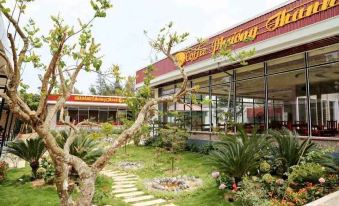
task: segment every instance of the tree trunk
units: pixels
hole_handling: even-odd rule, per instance
[[[74,205],[74,203],[71,197],[71,193],[69,185],[69,166],[61,162],[58,163],[55,163],[56,173],[56,180],[55,182],[60,200],[60,205],[63,206],[67,206]]]
[[[80,195],[77,200],[76,203],[77,206],[91,206],[93,197],[95,192],[95,185],[96,175],[94,174],[92,174],[88,177],[84,178],[80,178]]]
[[[37,171],[39,167],[39,161],[32,161],[34,162],[30,162],[30,166],[32,170],[32,178],[35,179],[37,178]]]

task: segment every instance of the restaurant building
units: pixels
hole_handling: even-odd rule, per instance
[[[128,113],[127,110],[127,105],[124,97],[116,96],[109,96],[87,95],[82,95],[72,94],[67,100],[65,105],[64,112],[64,121],[69,122],[76,124],[85,120],[88,120],[95,123],[101,123],[110,122],[115,125],[122,125],[122,118],[127,118]],[[56,103],[59,96],[57,95],[49,95],[47,103],[47,109],[50,110]],[[60,113],[59,113],[53,118],[51,128],[60,129],[64,128],[64,125],[59,123]]]
[[[200,85],[195,98],[202,100],[207,99],[209,104],[197,103],[187,96],[182,99],[182,103],[166,103],[159,105],[159,110],[163,112],[179,111],[183,113],[186,127],[192,134],[191,138],[208,139],[213,139],[212,132],[216,130],[234,131],[233,123],[242,124],[247,131],[251,132],[254,127],[263,132],[267,129],[280,129],[284,127],[305,137],[314,137],[339,138],[338,129],[339,113],[339,0],[296,0],[289,1],[249,20],[238,24],[209,38],[207,42],[197,44],[174,54],[183,66],[189,77],[189,87]],[[182,81],[181,75],[170,60],[167,58],[155,63],[154,78],[152,83],[156,96],[162,96],[174,94]],[[213,54],[217,53],[225,42],[230,44],[235,53],[255,49],[255,53],[247,62],[247,66],[222,58],[212,58]],[[137,71],[136,83],[139,88],[143,83],[145,68]],[[175,118],[165,115],[158,118],[163,123],[173,122]]]

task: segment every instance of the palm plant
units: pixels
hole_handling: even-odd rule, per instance
[[[246,175],[248,173],[255,172],[259,165],[261,160],[266,154],[266,150],[270,142],[270,141],[267,137],[263,135],[257,134],[255,129],[251,135],[249,135],[243,130],[245,129],[240,128],[238,134],[235,136],[225,136],[222,141],[215,144],[215,150],[211,151],[210,156],[210,163],[218,168],[222,172],[230,176],[235,178],[236,182],[240,181],[242,176]]]
[[[103,154],[103,150],[99,148],[98,147],[99,142],[96,140],[92,138],[90,138],[86,132],[82,132],[80,133],[79,133],[70,147],[70,154],[71,154],[80,158],[83,159],[86,163],[91,164],[99,157]],[[69,137],[69,133],[66,131],[62,131],[58,132],[52,132],[55,137],[59,146],[63,148],[64,145],[68,137]]]
[[[36,174],[37,170],[39,167],[39,160],[46,150],[42,138],[38,137],[40,138],[33,138],[25,140],[19,140],[11,142],[8,143],[6,150],[7,152],[17,156],[28,162],[29,162],[30,166],[32,170],[32,177],[36,179]]]
[[[274,156],[276,160],[278,160],[282,161],[284,169],[284,171],[287,171],[290,166],[296,165],[300,162],[302,157],[306,156],[309,152],[315,149],[315,144],[310,141],[309,139],[305,140],[300,144],[298,139],[296,135],[290,131],[286,129],[284,129],[280,131],[269,130],[269,135],[275,140],[276,144],[273,148],[272,151]]]

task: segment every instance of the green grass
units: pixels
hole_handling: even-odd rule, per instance
[[[169,158],[169,154],[165,152],[159,152],[156,148],[146,147],[127,146],[127,155],[122,147],[111,161],[110,167],[114,168],[117,162],[124,160],[133,161],[138,161],[144,163],[144,168],[140,170],[130,172],[138,175],[141,179],[138,183],[139,188],[158,197],[164,198],[180,206],[230,206],[234,205],[223,200],[223,194],[217,188],[214,181],[210,175],[213,170],[210,166],[206,164],[208,156],[190,152],[182,152],[177,155],[178,158],[175,163],[175,171],[173,176],[184,175],[200,177],[203,181],[203,186],[193,191],[178,194],[172,193],[167,194],[163,193],[146,191],[144,187],[144,180],[150,179],[155,177],[168,176],[172,176]],[[17,180],[24,175],[30,175],[30,167],[20,169],[11,169],[8,173],[7,178],[4,182],[0,184],[0,205],[17,206],[22,206],[59,205],[58,197],[54,186],[46,186],[38,188],[33,188],[30,182],[22,183]],[[122,200],[113,198],[110,194],[112,187],[112,179],[102,176],[98,176],[96,183],[96,192],[92,203],[100,205],[128,206]]]
[[[148,192],[144,186],[144,182],[145,180],[157,177],[172,176],[171,167],[169,160],[170,153],[164,152],[160,152],[156,149],[151,147],[137,147],[131,145],[127,147],[127,153],[125,153],[124,149],[120,149],[111,161],[111,165],[109,167],[116,170],[116,163],[123,161],[133,161],[142,162],[144,165],[143,169],[128,171],[137,175],[142,179],[138,183],[139,188],[158,197],[168,199],[169,201],[181,206],[229,206],[233,205],[223,200],[223,195],[216,187],[214,179],[211,178],[211,172],[214,170],[207,163],[208,156],[190,152],[182,152],[177,155],[177,159],[174,165],[175,169],[173,176],[183,175],[200,177],[203,181],[203,186],[200,188],[193,191],[181,193],[164,193],[149,191]]]
[[[9,170],[6,180],[0,184],[0,205],[7,206],[42,206],[40,205],[49,206],[55,206],[59,205],[59,201],[56,190],[55,186],[45,186],[37,188],[33,188],[31,185],[31,182],[22,183],[18,180],[23,176],[29,177],[31,171],[29,167],[19,169],[13,169]],[[112,186],[112,181],[110,178],[102,176],[98,176],[96,183],[96,192],[93,199],[93,203],[97,205],[104,205],[108,204],[118,206],[128,206],[119,199],[115,199],[110,195]]]
[[[45,205],[43,206],[59,205],[59,203],[56,191],[54,187],[50,186],[39,188],[33,188],[30,182],[22,183],[18,180],[21,176],[26,175],[30,175],[30,168],[24,168],[22,169],[11,169],[8,173],[7,178],[4,182],[0,184],[0,205],[17,206],[38,206]]]

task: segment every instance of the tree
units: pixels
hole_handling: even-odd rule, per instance
[[[170,59],[183,76],[183,84],[174,95],[157,98],[147,98],[142,104],[133,124],[119,135],[114,143],[93,163],[89,164],[77,156],[71,154],[70,147],[75,140],[82,124],[91,124],[87,119],[76,126],[63,120],[63,110],[66,100],[71,94],[80,71],[98,71],[103,63],[99,54],[100,44],[96,43],[91,32],[91,27],[94,19],[105,17],[108,9],[112,7],[108,0],[91,0],[91,5],[94,11],[93,17],[86,23],[79,21],[79,29],[66,25],[61,16],[52,16],[53,27],[47,35],[40,37],[38,28],[34,21],[30,20],[27,26],[23,27],[19,24],[17,17],[12,16],[12,11],[7,5],[6,0],[1,0],[0,5],[0,10],[18,35],[23,47],[17,48],[12,32],[7,33],[11,48],[11,58],[0,50],[0,56],[7,63],[3,70],[8,78],[6,93],[0,94],[8,103],[10,109],[17,117],[31,126],[43,140],[46,148],[53,161],[56,171],[56,185],[61,205],[90,205],[95,191],[95,181],[98,174],[105,166],[116,152],[125,142],[130,140],[139,130],[146,121],[153,116],[157,105],[164,102],[176,102],[191,91],[186,89],[188,80],[186,73],[172,53],[172,48],[186,40],[188,33],[179,34],[171,31],[172,23],[163,28],[155,39],[150,39],[150,44],[157,52],[161,52]],[[34,67],[42,70],[40,93],[40,100],[36,110],[31,109],[24,101],[18,90],[21,79],[21,71],[25,63],[32,63]],[[52,118],[60,111],[60,122],[70,127],[71,132],[62,148],[57,142],[50,129]],[[79,192],[73,200],[69,186],[70,176],[70,168],[74,169],[79,177]],[[56,103],[47,114],[47,98],[54,88],[59,88],[59,97]],[[44,45],[48,46],[51,54],[50,61],[45,65],[36,51]],[[14,7],[18,11],[19,15],[23,15],[27,5],[33,0],[18,0]]]

